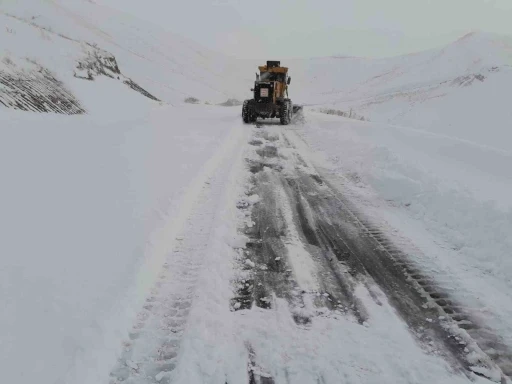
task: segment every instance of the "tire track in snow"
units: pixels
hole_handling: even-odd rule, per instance
[[[182,203],[184,211],[176,217],[170,218],[154,239],[157,256],[166,255],[163,259],[151,260],[142,275],[147,276],[158,267],[158,261],[163,263],[155,283],[123,345],[122,354],[110,375],[110,384],[126,383],[130,384],[171,383],[179,366],[180,350],[192,306],[199,288],[198,282],[203,271],[206,258],[213,239],[212,233],[215,229],[219,198],[223,195],[229,175],[232,154],[238,150],[240,142],[244,137],[236,124],[226,139],[207,163],[192,184]],[[167,247],[169,243],[174,244],[172,248]],[[171,235],[176,239],[168,239]]]
[[[345,285],[340,292],[340,279],[336,268],[325,266],[325,256],[317,247],[310,247],[308,236],[298,211],[304,207],[296,203],[296,193],[283,174],[277,150],[272,144],[284,138],[279,135],[273,135],[263,130],[258,132],[249,144],[255,147],[256,158],[247,158],[248,167],[253,174],[253,184],[251,193],[259,196],[262,204],[240,204],[239,209],[243,211],[252,208],[252,217],[255,224],[244,231],[250,240],[239,267],[245,272],[235,285],[238,289],[238,294],[232,301],[233,310],[246,310],[252,308],[263,310],[276,311],[282,316],[290,318],[291,323],[303,330],[309,329],[312,316],[325,315],[325,308],[338,311],[363,323],[361,303],[355,304],[355,297]],[[248,374],[248,384],[283,382],[290,383],[295,382],[296,372],[289,372],[287,367],[282,367],[275,377],[276,372],[269,372],[261,358],[251,347],[249,351]],[[310,378],[316,383],[325,383],[322,373],[310,373],[306,377]],[[290,346],[295,349],[300,340],[290,340]],[[279,302],[283,300],[289,304],[285,307]]]
[[[383,291],[404,321],[410,326],[410,331],[427,352],[439,354],[457,371],[465,372],[470,377],[468,370],[489,377],[498,378],[496,367],[474,344],[469,343],[446,327],[436,308],[425,305],[426,301],[417,291],[411,280],[420,275],[407,264],[401,264],[391,257],[391,244],[383,233],[363,223],[341,200],[337,199],[334,191],[296,149],[287,135],[278,134],[276,138],[265,129],[265,125],[259,124],[260,131],[249,144],[260,148],[254,152],[259,156],[248,158],[250,171],[254,174],[254,192],[260,195],[262,203],[253,206],[253,219],[256,225],[247,232],[252,241],[246,255],[254,265],[248,264],[253,277],[243,288],[247,304],[252,298],[260,309],[273,311],[277,300],[285,299],[289,306],[289,315],[294,317],[297,327],[310,323],[313,311],[309,311],[305,322],[297,321],[293,314],[294,308],[303,308],[310,292],[296,293],[301,284],[301,279],[291,267],[297,260],[297,253],[277,244],[284,243],[290,226],[296,226],[299,240],[320,272],[319,285],[328,297],[322,301],[313,301],[308,309],[324,307],[332,311],[339,309],[338,304],[345,310],[345,314],[350,313],[362,324],[368,319],[365,306],[359,299],[356,285],[365,287],[377,305],[381,305],[378,292]],[[262,267],[270,267],[274,259],[280,259],[289,275],[261,273]],[[266,297],[272,297],[268,305],[258,304],[258,291],[263,291]],[[436,305],[442,304],[447,294],[435,288]],[[254,355],[251,361],[261,367],[262,358]],[[326,382],[321,373],[317,382]],[[457,324],[465,326],[463,318]],[[249,309],[247,305],[237,309]],[[388,251],[387,258],[382,256]]]
[[[446,349],[469,370],[494,380],[506,380],[503,375],[510,377],[512,372],[512,352],[492,330],[477,321],[473,316],[452,299],[449,291],[443,290],[435,281],[435,276],[431,276],[413,263],[407,255],[401,251],[400,246],[393,243],[382,229],[361,216],[356,207],[342,195],[335,192],[335,188],[317,174],[315,168],[301,160],[301,166],[297,168],[299,174],[298,181],[304,191],[303,197],[315,206],[314,212],[330,212],[335,225],[326,223],[323,216],[317,213],[314,223],[320,236],[325,235],[325,228],[331,228],[330,237],[339,249],[348,249],[348,254],[354,256],[352,264],[361,273],[370,275],[384,291],[394,305],[422,341],[427,329],[435,333],[429,337],[436,338],[444,344]],[[336,220],[335,216],[345,219]],[[303,165],[310,169],[305,171]],[[289,143],[297,140],[288,140]]]
[[[309,228],[305,216],[311,215],[311,209],[304,205],[304,200],[298,193],[295,185],[282,165],[282,160],[275,145],[280,141],[287,143],[285,137],[270,133],[264,129],[255,131],[255,136],[251,142],[258,157],[248,159],[249,168],[253,175],[253,192],[258,195],[264,203],[255,205],[251,211],[255,225],[244,232],[251,240],[245,254],[250,261],[248,266],[242,262],[242,268],[251,271],[251,278],[243,281],[239,289],[239,296],[234,299],[238,309],[249,309],[254,300],[255,305],[264,308],[270,308],[272,300],[267,300],[274,295],[286,299],[296,310],[294,317],[297,324],[304,325],[309,323],[311,315],[304,314],[318,308],[342,309],[352,314],[361,324],[367,319],[366,311],[363,306],[352,293],[352,284],[338,265],[332,263],[332,254],[320,248],[313,229]]]
[[[275,147],[267,145],[255,150],[261,160],[248,159],[250,169],[253,173],[253,193],[259,196],[265,203],[252,207],[252,217],[255,225],[245,230],[245,234],[249,237],[250,241],[244,253],[244,258],[240,260],[240,268],[248,272],[248,276],[244,276],[237,282],[238,294],[233,300],[233,304],[236,309],[249,309],[253,304],[262,308],[271,308],[274,295],[285,298],[295,307],[304,307],[305,303],[312,302],[321,307],[331,300],[326,292],[325,284],[319,279],[315,261],[301,239],[301,232],[296,223],[294,207],[290,198],[290,188],[280,173],[280,169],[272,159],[276,154]],[[309,318],[297,312],[294,316],[297,323],[304,325],[309,322]],[[274,168],[274,172],[261,172],[262,169],[269,166]],[[278,139],[268,136],[262,139],[270,143]],[[260,141],[253,140],[258,146]]]
[[[218,172],[212,180],[204,186],[195,208],[186,223],[182,236],[177,237],[178,243],[168,257],[153,289],[151,296],[147,298],[143,310],[139,313],[137,322],[131,331],[129,340],[125,340],[123,353],[117,367],[113,370],[111,383],[171,383],[172,373],[176,367],[182,337],[197,286],[198,277],[211,233],[215,211],[215,201],[223,186],[223,172]]]

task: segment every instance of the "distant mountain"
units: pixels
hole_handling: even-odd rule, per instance
[[[512,118],[512,109],[508,106],[512,96],[512,37],[501,36],[477,32],[468,34],[443,48],[386,59],[338,58],[326,58],[297,61],[289,64],[295,77],[295,99],[308,104],[321,105],[346,111],[350,110],[371,120],[409,126],[448,135],[507,150],[512,136],[508,127]]]

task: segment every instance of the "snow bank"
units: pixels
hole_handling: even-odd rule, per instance
[[[356,121],[321,114],[309,113],[307,122],[299,128],[298,134],[318,152],[317,163],[345,177],[343,190],[365,206],[368,214],[377,216],[409,238],[422,252],[412,252],[412,256],[436,277],[440,285],[453,290],[453,294],[470,308],[485,308],[484,314],[478,313],[485,323],[494,327],[510,343],[512,332],[512,295],[512,261],[509,250],[512,246],[512,179],[509,171],[512,166],[512,154],[461,140],[408,128]]]
[[[161,229],[169,229],[168,223],[178,222],[187,206],[184,202],[206,164],[231,130],[225,118],[215,119],[218,107],[195,107],[189,108],[165,108],[149,109],[137,118],[133,117],[128,120],[87,116],[76,117],[12,112],[0,116],[0,172],[2,176],[2,190],[0,228],[3,234],[0,250],[2,256],[0,300],[5,305],[0,321],[0,343],[2,375],[6,381],[21,383],[48,382],[98,383],[106,377],[120,348],[121,339],[131,325],[135,311],[145,297],[169,244],[155,243],[162,236]]]
[[[198,281],[198,286],[192,306],[187,328],[183,338],[176,374],[173,382],[187,384],[223,382],[238,383],[247,382],[247,352],[241,336],[235,329],[235,320],[229,304],[233,294],[231,283],[234,278],[234,261],[240,248],[245,247],[246,237],[239,234],[238,227],[241,214],[235,203],[246,196],[245,164],[243,158],[246,148],[245,144],[249,139],[250,130],[241,123],[238,108],[228,110],[227,115],[236,118],[235,129],[230,137],[225,142],[221,152],[225,155],[218,167],[223,174],[224,184],[222,193],[218,198],[212,230],[205,248],[205,260]],[[226,108],[220,108],[221,112]]]

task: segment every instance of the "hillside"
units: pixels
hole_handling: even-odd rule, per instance
[[[48,104],[63,102],[62,110],[71,113],[78,113],[95,108],[96,94],[102,92],[111,107],[119,103],[120,92],[127,86],[148,98],[161,100],[167,103],[178,103],[189,97],[200,97],[205,101],[217,103],[239,96],[239,85],[243,80],[237,74],[235,62],[181,37],[164,32],[147,23],[136,20],[131,16],[87,1],[74,0],[69,2],[49,1],[35,3],[27,1],[3,3],[0,12],[1,21],[5,28],[0,35],[0,42],[3,54],[0,66],[3,87],[0,91],[0,101],[4,104],[22,109],[59,111],[59,107],[42,106],[33,101],[42,95],[58,94],[55,100]],[[34,86],[28,91],[27,82],[35,82]],[[24,100],[23,93],[29,93],[28,99]],[[86,83],[97,78],[97,82],[90,84]],[[106,106],[102,100],[100,108]]]
[[[443,48],[389,59],[326,58],[297,61],[289,64],[294,70],[296,88],[294,97],[302,103],[354,112],[376,122],[388,123],[421,129],[426,131],[467,140],[509,152],[510,130],[505,128],[512,117],[512,111],[507,106],[512,94],[510,84],[512,80],[512,38],[477,32],[469,34]]]

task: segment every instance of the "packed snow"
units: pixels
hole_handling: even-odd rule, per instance
[[[3,376],[14,382],[54,381],[79,382],[77,374],[108,373],[108,364],[112,364],[123,334],[132,323],[134,309],[141,305],[177,232],[195,203],[194,195],[215,167],[215,154],[224,156],[222,143],[230,137],[236,117],[227,118],[218,111],[165,107],[147,111],[137,119],[104,122],[102,117],[45,116],[10,112],[1,115],[0,165],[2,174],[1,227],[5,235],[2,242],[1,295],[5,310],[0,318],[1,328],[7,331],[1,338]],[[26,366],[27,361],[33,362],[29,370]]]
[[[483,315],[486,322],[499,328],[502,337],[511,342],[512,290],[512,261],[510,256],[512,225],[512,180],[508,171],[512,165],[512,155],[502,151],[416,129],[358,121],[316,113],[308,113],[308,124],[296,126],[297,132],[316,153],[314,157],[319,165],[344,176],[343,188],[348,189],[369,213],[382,219],[421,249],[418,258],[442,285],[454,288],[454,294],[472,308],[485,308]]]

